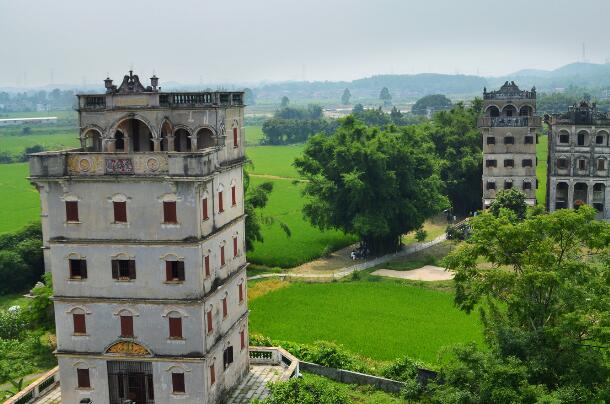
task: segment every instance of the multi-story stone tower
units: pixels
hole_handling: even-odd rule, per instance
[[[118,88],[105,79],[106,94],[78,95],[81,148],[35,154],[30,157],[31,181],[40,189],[46,270],[52,272],[62,399],[66,404],[88,399],[95,403],[121,404],[128,399],[138,403],[218,403],[248,370],[246,268],[244,245],[243,165],[244,161],[243,92],[202,92],[180,93],[161,92],[155,76],[146,88],[131,71]]]
[[[530,205],[536,204],[536,149],[537,137],[536,132],[541,126],[541,118],[534,115],[536,111],[536,91],[534,87],[531,91],[521,91],[514,82],[506,82],[498,91],[487,92],[484,88],[483,101],[483,108],[484,116],[478,119],[478,126],[482,132],[484,160],[482,181],[483,189],[483,208],[488,208],[495,198],[497,192],[503,189],[516,188],[526,193],[526,202]]]
[[[547,190],[548,196],[548,210],[553,211],[557,209],[576,207],[580,204],[589,204],[598,210],[598,218],[610,221],[610,210],[605,202],[610,196],[608,195],[610,182],[608,166],[610,155],[609,137],[610,131],[610,118],[608,114],[597,111],[596,105],[584,101],[575,106],[570,107],[566,113],[554,115],[549,118],[551,128],[549,138],[549,157]]]

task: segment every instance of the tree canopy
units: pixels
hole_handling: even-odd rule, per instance
[[[447,367],[438,387],[440,394],[464,395],[477,398],[467,402],[536,402],[532,399],[494,400],[492,396],[503,397],[527,390],[538,398],[545,396],[552,402],[601,402],[610,398],[608,383],[610,376],[610,224],[595,220],[596,210],[586,205],[577,210],[560,210],[551,214],[540,214],[516,222],[511,212],[501,211],[497,217],[487,211],[471,220],[472,233],[470,238],[446,258],[445,265],[455,272],[456,293],[455,300],[457,306],[466,311],[479,310],[484,326],[489,352],[457,352],[453,367]],[[475,383],[468,383],[464,377],[487,365],[497,374],[486,383],[481,378]]]
[[[420,115],[424,115],[428,114],[428,111],[433,112],[450,109],[452,107],[452,103],[445,95],[439,94],[432,94],[419,99],[415,103],[412,108],[412,113]]]
[[[383,129],[366,126],[351,116],[343,119],[339,127],[331,136],[315,135],[307,142],[303,156],[295,160],[295,166],[302,176],[308,180],[304,190],[306,199],[303,211],[312,224],[322,229],[334,228],[359,236],[373,252],[395,251],[399,247],[400,235],[419,228],[427,218],[447,207],[447,200],[441,193],[442,185],[437,171],[438,163],[434,157],[433,146],[427,138],[416,126]]]
[[[347,88],[346,87],[341,97],[341,101],[343,105],[349,105],[351,96],[350,90]]]
[[[384,86],[380,92],[379,98],[383,101],[384,105],[390,105],[392,98],[388,88]]]
[[[526,199],[526,195],[522,191],[512,188],[507,190],[505,189],[499,191],[496,196],[489,209],[490,213],[497,217],[500,215],[502,209],[507,209],[515,214],[516,218],[520,220],[525,218],[527,207],[525,199]]]

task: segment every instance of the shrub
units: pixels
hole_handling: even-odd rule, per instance
[[[381,373],[383,377],[394,380],[402,381],[407,382],[405,381],[415,380],[418,374],[418,365],[415,361],[410,358],[405,356],[397,359],[382,369]]]
[[[323,379],[311,379],[293,378],[286,381],[272,383],[268,385],[270,392],[270,396],[263,401],[264,404],[346,404],[350,402],[346,393],[342,390]]]
[[[10,312],[8,311],[0,311],[0,339],[18,339],[22,335],[25,330],[27,323],[22,309]]]
[[[423,242],[426,238],[428,234],[427,235],[427,231],[422,228],[421,228],[416,231],[415,236],[416,241],[421,242]]]

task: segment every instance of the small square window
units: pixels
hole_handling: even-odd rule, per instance
[[[172,373],[172,389],[173,393],[185,393],[185,382],[184,373]]]
[[[569,135],[567,134],[560,134],[559,139],[559,143],[564,144],[568,144],[569,142]]]
[[[180,317],[169,317],[169,335],[170,339],[182,339],[183,337],[182,326],[182,318]]]
[[[486,189],[489,190],[494,190],[496,189],[496,185],[494,181],[488,181],[486,185]]]
[[[514,186],[513,185],[512,181],[505,181],[504,185],[504,189],[510,189]]]
[[[495,160],[486,160],[486,167],[497,167],[497,161]]]
[[[87,279],[87,264],[86,260],[80,259],[70,259],[69,261],[70,279]]]
[[[127,219],[126,202],[114,201],[113,204],[114,218],[114,222],[117,223],[126,223]]]
[[[78,388],[91,388],[89,369],[84,369],[78,368],[77,371],[77,382]]]
[[[525,159],[523,160],[522,161],[522,167],[532,167],[533,165],[533,163],[531,159]]]
[[[163,203],[164,223],[173,224],[177,223],[177,217],[176,202],[174,201],[165,201]]]
[[[227,369],[233,362],[233,348],[234,347],[230,346],[224,350],[223,355],[223,359],[224,369]]]
[[[504,162],[504,167],[514,167],[514,160],[512,159],[505,159]]]
[[[524,141],[525,144],[532,144],[534,143],[533,138],[534,140],[533,136],[525,136]]]
[[[136,279],[136,273],[135,260],[117,259],[119,260],[112,260],[112,278],[122,280],[131,280]]]
[[[490,136],[486,138],[487,142],[488,145],[492,145],[496,144],[495,139],[495,137],[491,136]]]
[[[131,338],[134,336],[133,317],[134,316],[128,315],[121,315],[120,318],[121,337],[126,338]]]
[[[596,138],[596,144],[599,145],[603,145],[604,143],[604,136],[602,135],[597,135]]]
[[[166,281],[170,282],[175,281],[185,281],[185,276],[184,261],[166,261]]]
[[[508,136],[504,138],[504,144],[511,144],[511,145],[515,143],[515,141],[514,137],[510,136]]]
[[[65,201],[66,215],[66,221],[71,222],[78,222],[79,220],[78,202],[76,201]]]
[[[578,162],[578,169],[581,170],[586,170],[586,160],[584,159],[579,159]]]
[[[523,183],[523,190],[530,190],[531,188],[531,182],[526,181],[524,182]]]
[[[606,160],[604,159],[598,159],[597,162],[597,170],[600,171],[605,171],[606,169]]]

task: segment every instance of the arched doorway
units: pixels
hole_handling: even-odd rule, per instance
[[[564,182],[561,182],[556,185],[555,205],[555,209],[564,209],[568,208],[568,197],[569,188],[568,184]]]
[[[191,144],[190,133],[185,129],[181,128],[175,131],[174,138],[174,150],[177,152],[191,152]]]
[[[516,116],[517,112],[516,108],[512,105],[508,105],[504,107],[502,112],[505,117],[512,117]]]
[[[167,121],[165,121],[162,126],[161,128],[160,135],[160,151],[168,151],[170,150],[169,139],[170,135],[171,137],[172,131],[171,124]]]
[[[533,115],[532,114],[532,108],[529,106],[522,106],[519,111],[519,116],[525,117]]]
[[[588,191],[588,187],[586,183],[576,183],[574,186],[574,192],[573,199],[572,203],[574,208],[577,208],[584,204],[588,204],[587,195]]]
[[[495,106],[491,106],[487,108],[487,113],[489,117],[499,117],[500,113],[499,108]]]
[[[580,146],[588,146],[588,133],[585,131],[580,131],[577,135],[577,145]]]
[[[197,148],[199,150],[208,148],[213,147],[216,145],[213,132],[207,128],[201,128],[197,133]]]
[[[85,132],[83,136],[84,142],[84,147],[86,151],[91,152],[102,152],[102,137],[100,132],[94,129],[90,129]]]
[[[593,199],[592,204],[594,208],[598,211],[598,216],[603,217],[604,208],[605,204],[605,185],[601,183],[596,183],[593,187]]]
[[[117,145],[119,142],[116,136],[115,149],[117,151],[140,152],[147,152],[154,151],[153,132],[147,124],[136,118],[130,118],[122,121],[117,128],[117,134],[119,131],[123,134],[124,144],[122,148]]]
[[[114,137],[115,141],[115,151],[118,152],[122,152],[126,151],[125,146],[125,137],[122,131],[118,130],[115,133]]]

